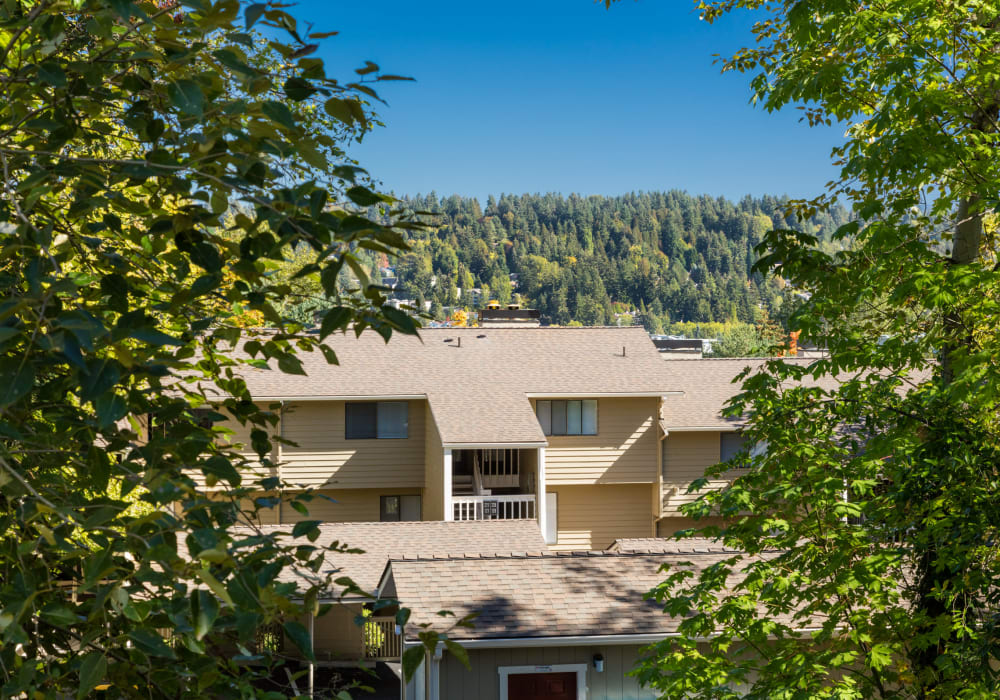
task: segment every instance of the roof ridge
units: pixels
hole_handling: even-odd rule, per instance
[[[670,362],[695,362],[704,361],[708,362],[737,361],[758,360],[763,361],[772,360],[793,361],[811,361],[825,358],[793,357],[795,358],[785,357],[775,357],[771,356],[761,357],[746,356],[744,357],[679,357],[671,359]]]
[[[610,329],[626,331],[640,330],[646,332],[644,326],[619,326],[615,325],[585,326],[545,325],[520,327],[489,326],[432,326],[420,327],[418,331],[431,330],[436,332],[475,331],[513,331],[568,330],[576,331],[583,330],[606,330]]]
[[[705,553],[723,553],[721,552],[674,552],[652,551],[632,551],[622,552],[603,550],[571,550],[565,551],[523,552],[518,551],[489,553],[476,553],[445,555],[431,555],[407,554],[396,556],[390,556],[388,560],[390,564],[394,562],[404,562],[408,563],[419,562],[464,561],[471,560],[516,560],[535,559],[568,560],[573,559],[600,558],[659,557]]]

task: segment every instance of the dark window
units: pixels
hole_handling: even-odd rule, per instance
[[[345,438],[350,439],[405,439],[408,435],[408,405],[406,401],[392,402],[353,402],[345,404]]]
[[[212,416],[213,411],[210,409],[193,409],[192,413],[196,423],[202,428],[211,429],[213,425]]]
[[[380,521],[400,521],[400,496],[380,496]]]
[[[536,414],[545,435],[597,435],[597,400],[540,400],[536,402]]]
[[[720,451],[721,461],[725,462],[738,456],[744,451],[746,441],[743,435],[738,432],[722,432],[720,435]],[[748,458],[735,464],[733,468],[738,469],[744,469],[749,467]]]
[[[408,403],[403,401],[395,402],[377,402],[377,437],[383,439],[405,439],[408,435]]]
[[[373,402],[345,404],[345,439],[372,439],[377,437],[377,403]]]
[[[417,495],[393,495],[380,497],[380,521],[419,521],[421,517],[421,497]]]
[[[552,401],[552,408],[551,430],[553,435],[566,435],[567,431],[567,412],[566,401]]]

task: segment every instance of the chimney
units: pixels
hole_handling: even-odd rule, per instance
[[[511,304],[505,309],[492,301],[487,307],[479,310],[479,323],[481,327],[506,328],[517,328],[536,327],[540,326],[540,311],[533,309],[522,309],[516,304]]]

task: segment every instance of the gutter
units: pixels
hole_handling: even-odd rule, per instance
[[[684,637],[680,632],[654,633],[611,635],[597,635],[499,638],[487,639],[452,639],[465,649],[524,648],[562,646],[582,646],[650,644],[667,639]],[[791,630],[794,634],[803,635],[821,631],[823,628],[803,628]],[[718,633],[709,636],[693,638],[694,642],[708,642],[718,637]],[[403,647],[419,646],[423,643],[418,640],[403,640]]]
[[[426,394],[374,394],[370,395],[315,395],[295,396],[291,395],[271,396],[252,396],[253,401],[258,402],[272,401],[295,402],[328,401],[355,401],[378,400],[423,400],[427,398]]]
[[[500,443],[454,443],[446,442],[442,443],[443,447],[447,449],[508,449],[531,448],[546,447],[549,443],[543,442]]]
[[[574,398],[655,398],[667,396],[682,396],[686,393],[682,391],[662,391],[660,392],[591,392],[549,393],[527,392],[524,395],[529,398],[553,399]]]
[[[701,426],[686,426],[682,427],[664,426],[664,433],[675,432],[737,432],[742,429],[743,425],[729,425]]]

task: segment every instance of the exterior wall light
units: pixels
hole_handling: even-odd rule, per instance
[[[604,658],[602,654],[595,654],[593,657],[593,664],[596,672],[601,674],[604,670]]]

